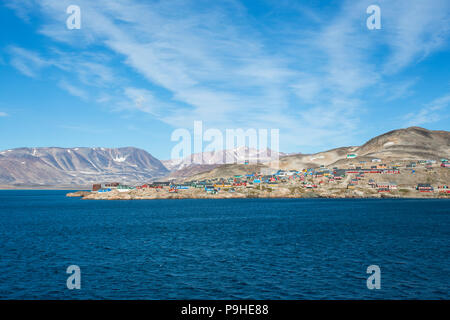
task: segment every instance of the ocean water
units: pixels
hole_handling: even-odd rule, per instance
[[[450,200],[424,200],[284,199],[181,200],[117,201],[88,201],[65,197],[66,191],[0,191],[0,299],[450,299]],[[81,290],[69,290],[66,285],[68,265],[78,265],[81,270]],[[369,290],[366,285],[368,265],[379,265],[381,272],[381,289]]]

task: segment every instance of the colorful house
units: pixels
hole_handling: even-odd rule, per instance
[[[434,191],[433,187],[429,184],[425,184],[419,183],[416,188],[419,192],[432,192]]]

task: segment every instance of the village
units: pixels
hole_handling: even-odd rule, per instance
[[[264,168],[259,172],[223,177],[217,177],[205,179],[192,179],[184,181],[171,180],[167,181],[155,181],[143,184],[129,185],[113,182],[94,184],[90,192],[71,193],[67,196],[81,196],[85,199],[106,199],[110,200],[131,199],[172,199],[195,198],[299,198],[306,197],[353,198],[378,198],[382,197],[413,198],[423,198],[450,197],[450,190],[448,184],[450,180],[450,162],[446,159],[409,161],[405,160],[397,161],[384,161],[376,158],[369,160],[355,161],[356,155],[348,154],[346,164],[331,167],[323,166],[298,170],[275,170],[268,168]]]

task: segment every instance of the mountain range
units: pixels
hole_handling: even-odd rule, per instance
[[[181,178],[208,171],[225,164],[244,164],[246,160],[250,163],[266,163],[284,156],[287,154],[267,149],[261,150],[254,148],[250,148],[246,146],[242,146],[232,149],[220,150],[200,153],[196,153],[181,159],[163,160],[162,162],[171,173],[168,178]]]
[[[9,185],[85,185],[96,182],[103,181],[144,181],[169,174],[169,172],[161,162],[146,151],[132,147],[118,148],[52,148],[21,148],[7,150],[0,152],[0,184]]]
[[[264,168],[277,167],[284,169],[300,169],[325,165],[338,165],[351,160],[346,158],[348,154],[355,154],[359,160],[368,160],[376,158],[383,160],[409,160],[450,158],[450,132],[428,130],[417,126],[404,129],[394,130],[376,137],[362,145],[338,148],[313,154],[288,154],[278,153],[279,161],[275,163],[276,153],[269,150],[264,151],[244,147],[228,150],[195,154],[183,159],[161,161],[145,151],[134,147],[116,148],[20,148],[0,151],[0,185],[17,185],[80,186],[100,182],[116,181],[127,183],[140,183],[158,179],[183,179],[191,177],[198,178],[233,175]],[[250,160],[250,165],[243,165],[245,160]],[[259,164],[251,164],[257,160]]]

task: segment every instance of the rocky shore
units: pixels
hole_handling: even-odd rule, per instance
[[[202,189],[196,189],[180,190],[176,193],[171,193],[167,190],[163,189],[137,189],[126,192],[119,192],[115,190],[101,193],[81,191],[67,194],[68,197],[80,197],[85,200],[140,200],[163,199],[221,199],[244,198],[446,198],[450,199],[450,194],[434,192],[430,193],[422,193],[415,190],[402,189],[391,193],[379,193],[375,190],[368,189],[352,190],[341,189],[329,190],[306,190],[296,187],[279,187],[275,190],[270,190],[266,188],[257,189],[237,188],[235,192],[231,192],[223,191],[216,194],[208,194]]]
[[[90,195],[93,192],[87,191],[78,191],[74,192],[71,192],[66,194],[67,197],[82,197]]]

